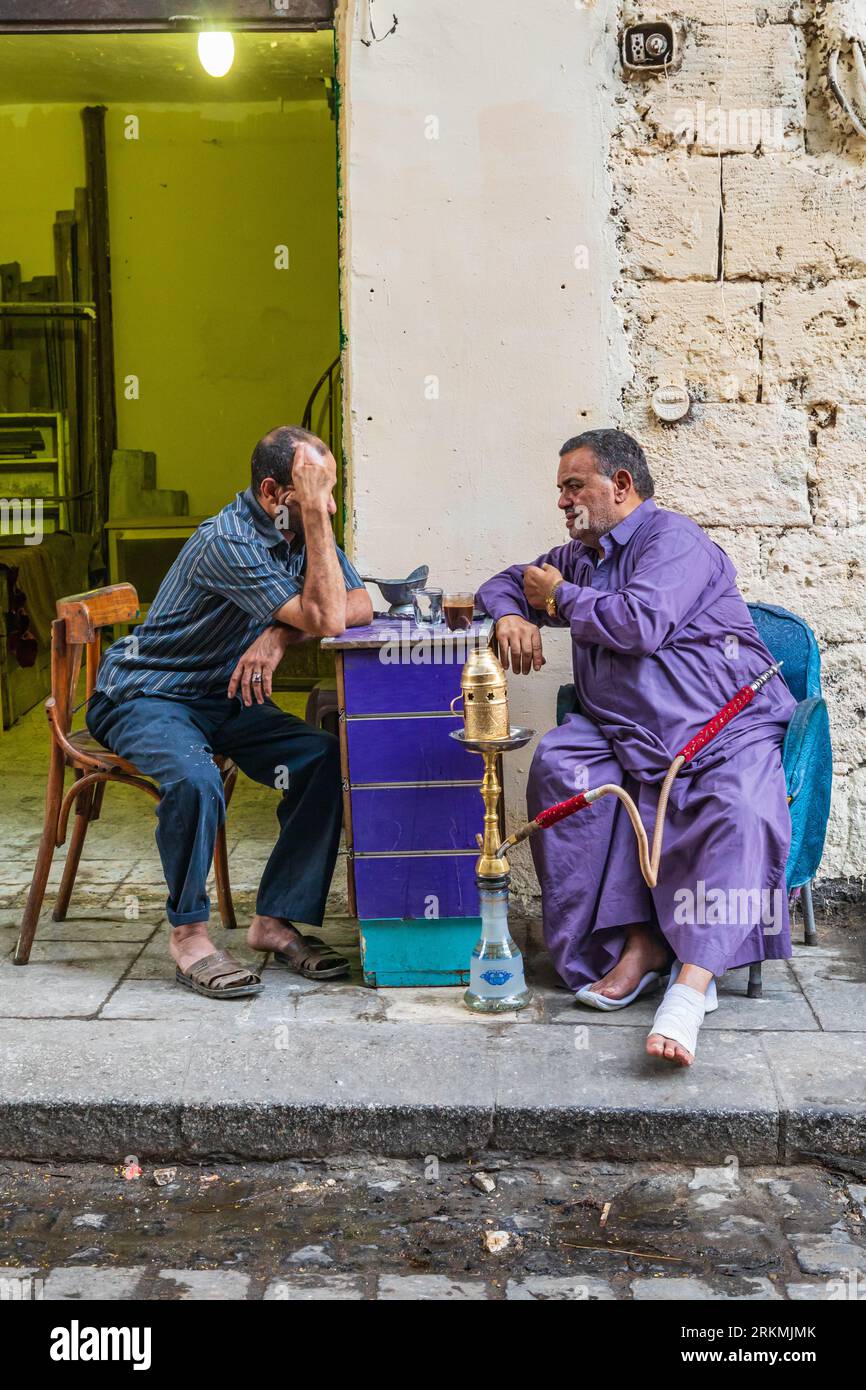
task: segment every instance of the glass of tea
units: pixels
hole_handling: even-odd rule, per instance
[[[413,607],[416,624],[439,625],[442,621],[442,612],[443,590],[439,588],[423,588],[414,591],[412,597]]]
[[[472,622],[474,609],[474,592],[445,592],[443,604],[443,612],[446,624],[451,631],[469,630]]]

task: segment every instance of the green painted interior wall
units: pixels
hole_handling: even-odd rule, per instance
[[[323,93],[317,100],[218,103],[209,106],[136,104],[139,139],[124,138],[129,107],[109,103],[106,130],[109,183],[119,446],[157,452],[159,486],[187,489],[193,515],[217,510],[245,482],[252,445],[272,425],[298,420],[311,387],[339,349],[335,128]],[[20,260],[24,278],[53,273],[52,226],[56,210],[72,206],[74,188],[84,182],[80,104],[0,107],[0,158],[4,174],[0,203],[0,261]],[[289,270],[275,269],[275,246],[289,247]],[[131,374],[139,378],[139,399],[127,399],[123,380]]]
[[[0,109],[0,163],[3,173],[0,189],[0,262],[20,261],[24,278],[54,273],[53,225],[56,210],[73,207],[74,188],[84,183],[84,162],[81,120],[78,107],[3,105]]]

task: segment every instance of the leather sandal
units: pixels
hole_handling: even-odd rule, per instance
[[[314,936],[302,936],[283,951],[273,951],[274,959],[296,974],[311,981],[333,979],[343,977],[349,973],[350,968],[349,961],[320,939]]]
[[[176,982],[207,998],[237,998],[258,994],[262,988],[260,977],[236,960],[226,950],[217,950],[198,961],[185,972],[176,966]]]

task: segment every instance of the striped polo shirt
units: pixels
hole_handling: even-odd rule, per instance
[[[163,580],[143,624],[108,648],[98,672],[97,689],[116,702],[138,695],[155,695],[184,699],[225,692],[239,657],[270,623],[276,610],[303,590],[307,551],[300,536],[287,542],[248,487],[216,515],[204,521],[189,538]],[[347,590],[363,587],[363,580],[338,546],[337,551]]]

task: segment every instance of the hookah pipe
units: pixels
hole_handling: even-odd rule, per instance
[[[608,794],[616,796],[624,805],[637,839],[641,871],[648,886],[653,889],[657,883],[667,805],[671,786],[678,772],[742,710],[750,703],[761,688],[778,673],[783,662],[771,666],[751,683],[743,686],[680,751],[671,763],[661,786],[651,848],[637,806],[629,794],[620,785],[608,784],[583,792],[543,810],[506,839],[497,851],[498,858],[539,829],[544,829],[573,814]]]

